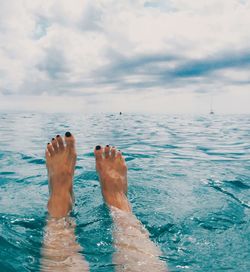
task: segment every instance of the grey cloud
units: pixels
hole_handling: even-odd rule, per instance
[[[103,12],[101,9],[94,6],[94,3],[89,2],[83,14],[82,13],[82,17],[78,24],[79,29],[82,31],[101,31],[102,29],[102,25],[101,23]]]
[[[223,69],[230,68],[236,68],[250,66],[250,52],[229,52],[226,54],[224,54],[209,58],[207,58],[199,60],[190,60],[183,64],[173,71],[169,73],[176,77],[185,77],[183,78],[191,77],[195,77],[207,75],[212,72]]]
[[[249,80],[242,80],[240,81],[220,78],[216,73],[221,70],[226,69],[239,69],[242,67],[250,67],[250,52],[244,52],[229,52],[226,54],[217,54],[213,56],[198,60],[192,59],[188,59],[175,55],[164,54],[144,55],[128,58],[122,57],[118,55],[117,59],[110,63],[110,65],[96,72],[98,76],[97,84],[116,84],[117,89],[136,88],[136,89],[158,87],[168,87],[166,88],[185,86],[185,84],[198,84],[205,83],[210,84],[214,82],[222,82],[226,84],[249,84]],[[129,82],[127,79],[128,76],[138,76],[138,82]],[[170,67],[171,62],[176,64],[174,68]],[[145,79],[148,75],[149,79]]]
[[[65,76],[65,74],[69,72],[69,69],[63,53],[60,49],[53,48],[49,48],[45,50],[46,52],[44,61],[37,66],[38,70],[46,72],[50,79],[60,79]]]
[[[145,1],[144,6],[146,8],[153,8],[161,10],[159,11],[168,12],[176,12],[177,10],[177,9],[174,4],[173,1],[159,0],[157,1]]]
[[[33,35],[34,37],[34,39],[38,39],[42,38],[42,37],[47,35],[47,31],[48,27],[52,24],[51,23],[46,17],[42,16],[36,16],[36,23]]]
[[[164,88],[165,90],[186,87],[192,85],[195,92],[200,93],[205,93],[212,90],[201,86],[242,85],[250,85],[249,79],[244,80],[240,79],[230,79],[217,74],[218,71],[222,71],[229,68],[235,70],[245,67],[250,67],[250,53],[244,52],[221,54],[198,60],[186,59],[181,56],[160,53],[162,54],[143,55],[127,58],[116,52],[109,52],[110,60],[110,64],[100,69],[93,72],[88,76],[83,76],[81,80],[75,81],[69,81],[70,70],[62,52],[53,48],[47,50],[46,58],[38,66],[39,71],[44,72],[48,75],[48,80],[33,83],[32,78],[27,81],[23,87],[26,93],[35,89],[36,95],[48,90],[54,94],[64,94],[69,92],[73,95],[91,95],[89,89],[106,87],[110,87],[116,91],[144,90],[158,88]],[[132,76],[137,79],[132,81],[127,79]],[[175,63],[175,68],[171,68],[170,63]]]

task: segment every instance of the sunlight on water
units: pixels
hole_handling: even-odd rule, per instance
[[[245,115],[233,116],[202,116],[198,117],[186,116],[116,114],[82,115],[40,114],[7,114],[1,113],[0,118],[1,122],[0,139],[0,271],[38,271],[41,266],[41,251],[45,234],[46,217],[46,202],[48,197],[47,180],[44,156],[44,149],[48,141],[57,134],[64,134],[68,129],[74,134],[77,140],[78,158],[75,179],[75,187],[76,204],[72,217],[76,225],[76,239],[80,246],[78,250],[90,264],[91,271],[115,271],[115,266],[112,261],[114,250],[112,243],[112,220],[108,210],[103,204],[98,179],[95,170],[93,151],[94,146],[98,144],[113,144],[123,151],[129,170],[129,196],[134,212],[150,233],[152,239],[160,248],[162,252],[161,259],[167,263],[170,271],[249,271],[250,250],[249,241],[250,199],[249,195],[250,181],[250,116]]]

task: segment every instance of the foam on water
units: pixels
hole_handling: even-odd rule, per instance
[[[250,116],[245,115],[233,116],[202,116],[198,117],[186,116],[118,114],[70,115],[58,114],[25,114],[1,113],[0,118],[1,125],[0,132],[0,271],[39,271],[40,259],[46,221],[46,204],[48,196],[47,179],[44,156],[44,148],[51,137],[69,130],[74,133],[77,140],[78,158],[75,179],[76,206],[72,216],[77,223],[76,232],[78,243],[84,248],[81,252],[89,262],[91,271],[115,271],[112,256],[114,249],[112,245],[112,220],[108,210],[103,204],[94,164],[93,147],[98,144],[109,144],[118,146],[125,155],[129,170],[129,198],[132,203],[133,211],[149,231],[152,239],[161,248],[162,254],[161,259],[167,262],[170,271],[249,271],[250,265],[249,229],[250,209],[249,189],[250,185]]]

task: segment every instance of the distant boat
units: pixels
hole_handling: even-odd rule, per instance
[[[211,96],[210,109],[210,114],[213,115],[214,113],[213,108],[213,104],[212,106],[213,102],[212,98]]]

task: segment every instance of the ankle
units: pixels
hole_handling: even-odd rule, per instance
[[[71,192],[65,192],[58,194],[58,191],[55,195],[55,193],[52,193],[50,197],[47,205],[49,213],[52,217],[59,218],[67,216],[70,211],[71,211],[73,203],[72,197],[70,193]]]
[[[131,212],[131,207],[129,201],[127,197],[124,193],[117,193],[104,192],[103,190],[103,196],[105,200],[108,205],[112,206],[124,211]]]

